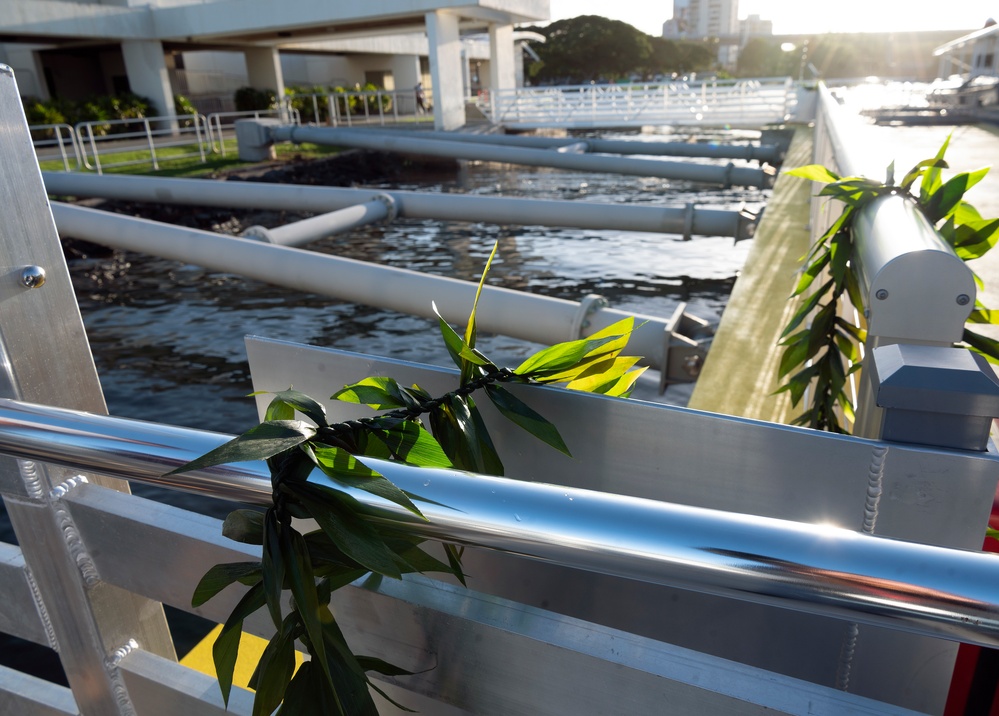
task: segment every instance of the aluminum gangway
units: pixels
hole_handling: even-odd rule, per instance
[[[491,122],[511,128],[531,129],[542,128],[594,128],[652,126],[683,126],[757,128],[770,124],[780,124],[793,119],[799,110],[799,89],[790,78],[763,79],[679,81],[656,84],[602,84],[526,87],[483,92],[476,103]]]
[[[537,398],[568,439],[575,461],[540,453],[501,430],[493,434],[514,480],[385,465],[387,477],[446,506],[432,512],[426,535],[469,544],[471,590],[422,578],[361,581],[337,594],[335,606],[355,648],[419,673],[384,682],[388,692],[427,714],[660,714],[666,704],[677,713],[897,714],[941,711],[958,641],[999,647],[999,561],[978,552],[999,474],[992,444],[950,447],[840,436],[648,403],[538,389]],[[219,562],[255,560],[255,549],[222,538],[219,521],[128,494],[127,480],[146,482],[263,505],[272,491],[264,466],[244,463],[164,479],[164,473],[221,443],[228,436],[108,416],[11,73],[0,67],[0,195],[6,208],[0,243],[8,268],[0,285],[3,395],[0,416],[0,491],[20,544],[0,546],[0,631],[54,648],[65,670],[69,688],[0,667],[0,707],[8,714],[224,714],[214,679],[177,664],[161,604],[221,621],[241,594],[236,585],[198,609],[189,607],[194,586],[207,568]],[[257,338],[248,344],[255,385],[282,382],[301,360],[312,366],[296,376],[296,388],[309,391],[311,380],[392,370],[402,380],[413,374],[432,391],[450,378],[445,372]],[[935,278],[919,320],[932,330],[954,330],[953,290],[965,290],[960,262],[941,248],[880,256],[913,272],[934,251]],[[930,345],[930,361],[941,386],[953,372],[950,348]],[[942,426],[989,423],[987,415],[941,415],[924,405],[927,419]],[[250,714],[251,693],[235,688],[228,712]],[[871,239],[880,242],[912,227],[874,223]],[[267,637],[270,620],[262,615],[245,623],[246,631]],[[911,343],[896,333],[878,348]],[[873,292],[885,267],[871,264]],[[380,503],[370,504],[384,519],[397,519]],[[995,396],[981,395],[975,404],[993,406]]]

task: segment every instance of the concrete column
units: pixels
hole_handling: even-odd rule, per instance
[[[155,106],[156,113],[161,116],[171,116],[176,114],[172,88],[169,78],[162,44],[157,41],[135,40],[123,40],[120,45],[131,92],[149,98]],[[170,126],[176,130],[178,124],[174,121]]]
[[[415,114],[417,110],[414,97],[411,91],[422,81],[420,62],[420,57],[413,55],[399,55],[392,58],[391,63],[396,90],[410,94],[402,94],[398,96],[398,111],[402,114]]]
[[[278,49],[269,47],[253,47],[243,49],[247,68],[249,85],[255,89],[268,90],[274,91],[279,103],[284,95],[284,85],[283,74]]]
[[[429,46],[429,55],[433,88],[433,106],[436,130],[450,130],[464,126],[465,120],[463,85],[462,56],[458,22],[458,16],[442,10],[426,13],[426,23]]]
[[[489,25],[490,48],[489,83],[490,90],[499,90],[514,89],[516,85],[516,69],[514,58],[513,25]]]

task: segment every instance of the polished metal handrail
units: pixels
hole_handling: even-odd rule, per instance
[[[999,561],[994,556],[869,536],[842,529],[672,504],[558,486],[372,461],[372,465],[402,488],[429,500],[420,504],[429,521],[419,521],[402,508],[358,490],[354,495],[372,519],[390,520],[424,536],[489,548],[589,571],[689,589],[991,647],[999,646]],[[248,503],[268,504],[272,490],[264,463],[242,463],[177,475],[164,474],[225,441],[229,436],[0,399],[0,453]],[[328,479],[317,471],[310,479],[322,482]]]

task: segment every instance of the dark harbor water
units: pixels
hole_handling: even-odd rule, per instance
[[[257,421],[242,339],[251,334],[441,365],[451,365],[435,324],[428,320],[299,292],[159,258],[118,252],[111,256],[73,260],[69,265],[110,414],[230,433],[241,432]],[[440,275],[476,281],[495,241],[500,246],[489,280],[494,285],[575,300],[593,292],[605,296],[614,308],[667,317],[680,301],[689,302],[689,312],[715,322],[719,318],[751,244],[727,238],[696,238],[686,243],[671,235],[428,221],[399,220],[315,243],[312,250]],[[705,208],[762,210],[770,192],[739,188],[725,190],[682,182],[490,165],[469,165],[449,176],[369,187],[684,207],[689,201]],[[539,346],[500,336],[481,335],[478,345],[499,364],[515,364]],[[135,484],[135,493],[222,517],[232,508],[228,505]],[[220,222],[216,230],[237,233],[248,225],[282,223],[302,217],[268,211]],[[0,643],[0,662],[23,664],[25,659],[48,662],[37,670],[51,677],[52,657],[22,656],[24,645]],[[203,633],[201,625],[171,618],[180,654]],[[744,141],[757,135],[731,132],[712,136],[715,141]],[[0,513],[0,540],[15,541],[5,515]],[[685,136],[631,135],[631,139],[677,141]]]

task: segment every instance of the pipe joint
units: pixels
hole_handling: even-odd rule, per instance
[[[387,214],[383,221],[386,224],[394,222],[398,216],[399,213],[397,201],[394,197],[387,193],[378,193],[373,196],[372,200],[381,202],[386,206]]]
[[[589,317],[595,312],[609,305],[607,299],[597,294],[589,294],[582,299],[576,312],[573,319],[568,340],[577,340],[584,337],[583,331],[590,326]]]

